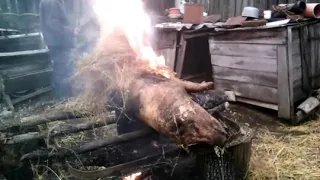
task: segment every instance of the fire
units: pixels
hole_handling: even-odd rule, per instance
[[[159,67],[165,66],[165,57],[157,55],[151,46],[150,39],[152,35],[152,31],[151,22],[150,18],[144,9],[143,2],[140,0],[95,0],[94,7],[93,7],[100,21],[103,31],[102,35],[106,35],[111,32],[116,28],[120,28],[124,32],[129,43],[131,47],[137,55],[137,59],[141,60],[145,60],[149,62],[150,67],[154,70],[168,78],[169,76],[169,72],[164,70],[159,70]]]
[[[123,178],[123,180],[134,180],[138,177],[141,176],[142,173],[140,172],[136,173],[130,175]]]

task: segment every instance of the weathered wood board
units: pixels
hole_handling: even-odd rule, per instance
[[[155,34],[156,34],[156,38],[153,45],[156,50],[160,56],[161,55],[164,56],[165,60],[165,64],[171,68],[173,71],[175,68],[175,62],[177,50],[178,36],[178,31],[173,31],[175,30],[169,31],[167,31],[157,30]]]
[[[273,45],[282,44],[286,44],[287,40],[286,39],[286,31],[280,28],[276,28],[278,29],[266,29],[262,31],[260,30],[251,30],[247,31],[243,30],[235,31],[229,30],[231,31],[225,30],[227,31],[219,31],[218,33],[212,34],[212,38],[210,38],[209,43],[212,44],[219,44],[223,43],[236,44],[275,44]]]
[[[212,65],[217,66],[219,66],[231,68],[242,69],[256,71],[261,71],[275,73],[277,72],[277,63],[276,59],[271,59],[250,57],[227,56],[216,55],[211,55],[211,59]]]
[[[0,52],[12,52],[21,51],[32,50],[45,49],[46,46],[40,33],[33,33],[29,34],[13,35],[8,36],[4,36],[0,37]]]
[[[282,45],[278,47],[278,58],[277,63],[278,61],[278,74],[277,72],[278,80],[278,103],[277,101],[278,107],[278,117],[288,119],[292,118],[291,117],[292,111],[290,107],[291,106],[290,89],[289,72],[290,71],[287,62],[288,51],[287,50],[288,47]]]
[[[222,44],[218,43],[220,44],[210,44],[210,53],[213,55],[224,55],[228,56],[247,57],[266,58],[268,59],[277,58],[277,46],[274,45],[272,46],[264,44]]]
[[[243,97],[250,99],[262,101],[271,103],[276,104],[278,101],[278,93],[276,88],[262,86],[250,84],[248,83],[244,83],[233,81],[232,81],[216,79],[214,80],[215,84],[215,88],[221,90],[231,90],[235,92],[237,97],[238,96]]]
[[[320,44],[320,33],[319,31],[320,27],[320,23],[316,23],[318,24],[310,25],[309,26],[309,38],[310,40],[309,53],[311,57],[309,65],[310,65],[310,72],[312,79],[312,87],[315,88],[320,88],[320,70],[319,72],[320,66],[320,50],[319,52]]]
[[[213,66],[214,72],[214,79],[217,79],[226,80],[239,82],[248,83],[255,85],[277,88],[278,87],[277,80],[277,74],[275,73],[266,72],[258,71],[245,70],[241,69],[236,69],[218,66]]]

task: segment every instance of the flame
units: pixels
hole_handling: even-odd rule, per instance
[[[140,172],[136,173],[130,175],[123,178],[123,180],[134,180],[138,177],[141,176],[142,173]]]
[[[131,48],[133,49],[137,56],[137,59],[142,60],[148,61],[151,68],[161,74],[168,78],[170,73],[165,70],[159,70],[159,67],[165,66],[165,57],[157,55],[151,46],[150,39],[152,35],[151,19],[150,18],[144,9],[143,2],[140,0],[95,0],[93,7],[100,21],[103,30],[103,34],[106,35],[111,32],[116,28],[120,28],[125,34]]]

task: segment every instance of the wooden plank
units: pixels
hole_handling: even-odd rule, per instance
[[[34,33],[35,34],[27,35],[14,35],[6,37],[7,38],[0,37],[0,52],[11,52],[18,51],[31,50],[42,49],[46,48],[45,44],[43,39],[39,33],[38,34]]]
[[[307,93],[303,90],[301,81],[297,82],[295,85],[294,83],[293,92],[294,92],[293,95],[293,102],[295,102],[305,99],[303,98],[307,98]]]
[[[290,86],[291,88],[289,81],[289,71],[287,62],[288,54],[286,46],[278,46],[278,116],[279,118],[290,119],[291,117],[291,110],[290,105],[291,101],[290,96]]]
[[[302,100],[307,97],[309,89],[310,82],[308,78],[309,68],[303,70],[303,68],[307,68],[302,63],[302,61],[307,61],[309,65],[311,58],[312,57],[308,55],[311,53],[307,51],[309,51],[308,45],[309,47],[309,42],[299,38],[305,38],[305,36],[309,36],[309,32],[306,32],[306,27],[302,27],[304,28],[302,32],[304,36],[296,35],[299,34],[299,28],[294,28],[292,31],[292,46],[291,51],[292,53],[291,58],[292,58],[291,62],[292,66],[290,70],[291,71],[290,80],[291,82],[292,80],[293,104],[297,101]],[[301,46],[300,42],[304,42],[302,47]],[[301,48],[305,48],[303,50],[304,51],[301,51]],[[304,76],[303,73],[307,73]]]
[[[52,69],[43,69],[45,70],[34,71],[31,73],[25,74],[18,76],[9,77],[4,79],[5,91],[8,94],[21,91],[33,89],[37,89],[43,87],[50,86],[51,83]],[[16,85],[19,84],[19,86]]]
[[[277,58],[277,47],[276,45],[272,45],[252,44],[218,44],[210,43],[210,53],[213,55],[223,55],[230,56],[247,57],[266,58]]]
[[[218,33],[211,34],[209,41],[209,42],[214,44],[219,42],[222,43],[227,43],[238,44],[236,43],[247,44],[286,44],[286,39],[287,37],[285,33],[285,28],[274,28],[270,29],[248,30],[226,31],[221,31]]]
[[[301,84],[302,78],[302,68],[301,66],[299,67],[294,67],[291,69],[292,73],[291,79],[293,82],[293,87],[297,85],[298,84],[302,85]]]
[[[267,87],[263,86],[255,85],[251,84],[225,80],[215,79],[214,81],[216,89],[226,91],[234,91],[236,96],[238,96],[254,100],[256,100],[269,103],[277,104],[278,93],[276,88]]]
[[[311,57],[310,58],[310,62],[309,62],[311,69],[310,71],[312,79],[312,87],[315,88],[320,86],[320,81],[317,81],[317,79],[313,77],[318,77],[320,74],[320,70],[319,72],[320,66],[320,54],[319,50],[320,46],[319,45],[320,41],[319,39],[315,39],[317,36],[318,38],[320,37],[320,33],[318,32],[320,27],[320,23],[312,25],[309,26],[310,37],[309,35],[310,41],[310,49],[309,53]]]
[[[317,89],[319,89],[320,87],[320,76],[314,76],[316,77],[312,77],[313,82],[314,84],[313,85],[314,87],[312,88]]]
[[[180,46],[179,50],[178,52],[176,65],[175,69],[177,74],[179,78],[182,77],[183,69],[185,57],[186,49],[187,45],[187,41],[184,39],[182,34],[181,33]]]
[[[245,83],[264,86],[277,88],[278,84],[277,83],[277,73],[264,72],[236,69],[229,68],[217,66],[213,66],[213,78],[215,79],[228,80]]]
[[[266,7],[266,5],[267,1],[265,0],[256,0],[254,1],[253,2],[253,6],[260,9],[265,9]]]
[[[171,68],[173,71],[174,69],[175,64],[176,52],[176,48],[174,47],[175,48],[160,49],[159,51],[161,56],[162,55],[163,55],[165,59],[165,64]]]
[[[224,0],[222,4],[222,19],[227,20],[228,18],[228,10],[229,0],[227,0],[227,3],[226,0]]]
[[[215,55],[211,55],[211,61],[212,65],[226,67],[230,68],[243,69],[255,71],[259,71],[276,73],[277,71],[277,61],[276,59],[268,58],[261,58],[247,57],[227,56]]]
[[[227,15],[228,13],[228,18],[231,17],[235,17],[236,5],[236,4],[235,0],[228,0],[228,11]]]
[[[14,35],[4,36],[0,36],[0,40],[12,39],[19,38],[27,38],[37,36],[41,36],[41,33],[31,33],[27,34],[20,34]]]
[[[177,39],[177,31],[163,31],[160,29],[156,29],[158,30],[154,33],[156,34],[155,37],[156,38],[154,46],[155,49],[162,49],[171,48],[175,47],[175,46]]]
[[[242,12],[243,8],[242,5],[244,1],[245,0],[236,0],[236,10],[235,14],[236,16],[240,16]]]
[[[257,106],[262,107],[269,109],[275,110],[278,111],[278,106],[274,104],[262,102],[261,101],[253,100],[248,99],[240,97],[236,97],[236,101],[245,103]]]
[[[292,31],[292,41],[299,40],[300,40],[300,34],[298,30],[300,27],[298,26],[296,27],[294,27]]]
[[[293,88],[292,86],[293,96],[293,102],[295,102],[304,99],[306,94],[303,90],[302,83],[302,62],[301,46],[300,42],[301,42],[299,31],[299,28],[293,28],[292,31],[292,46],[291,50],[292,54],[291,56],[292,60],[292,66],[290,70],[291,72],[291,76],[290,78],[292,82]],[[310,59],[307,60],[310,61]]]
[[[320,46],[320,39],[316,39],[318,40],[314,40],[315,46],[315,52],[317,56],[316,61],[310,63],[312,68],[311,73],[312,77],[316,77],[320,76],[320,70],[319,72],[320,66],[320,50],[319,52]],[[319,28],[320,30],[320,23],[313,25],[314,32],[315,32],[314,36],[320,37]],[[313,88],[318,87],[320,86],[320,81],[316,81],[315,78],[313,81],[312,79],[312,84]]]
[[[293,39],[292,44],[292,52],[293,54],[291,55],[295,56],[299,56],[299,57],[301,56],[300,43],[300,38],[296,39]],[[299,62],[294,62],[294,64],[299,63],[300,63],[301,66],[301,61]]]
[[[21,51],[13,52],[1,53],[0,51],[0,58],[3,57],[18,56],[34,55],[42,54],[47,53],[50,51],[47,49],[40,49],[38,50],[33,50]]]

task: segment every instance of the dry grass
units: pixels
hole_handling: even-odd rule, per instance
[[[312,121],[296,127],[281,127],[272,131],[265,129],[259,130],[257,139],[253,145],[253,154],[252,154],[250,171],[251,171],[251,180],[275,179],[280,180],[290,179],[309,180],[316,180],[320,179],[320,120],[316,121]]]

